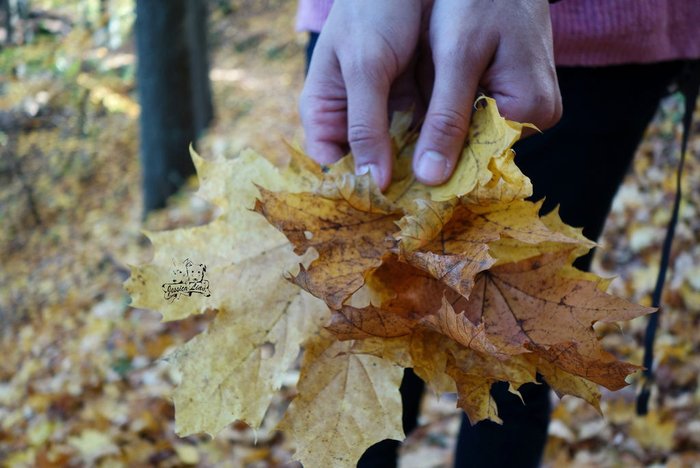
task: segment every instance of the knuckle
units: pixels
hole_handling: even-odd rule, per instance
[[[559,119],[556,117],[557,107],[555,95],[551,92],[541,92],[536,94],[533,100],[529,103],[529,110],[542,128],[549,128]]]
[[[362,49],[364,53],[357,53],[347,60],[343,67],[344,71],[344,79],[351,80],[361,83],[375,84],[378,83],[390,83],[390,60],[383,54],[378,51],[369,49]]]
[[[464,61],[466,54],[465,50],[459,43],[450,43],[450,44],[438,46],[433,52],[433,57],[436,64],[451,63],[457,64]]]
[[[437,112],[432,112],[426,116],[425,122],[429,130],[444,138],[453,139],[462,139],[466,136],[468,128],[468,117],[466,112],[455,109],[445,109]]]
[[[372,145],[376,143],[380,140],[381,136],[378,130],[369,125],[362,123],[354,123],[349,125],[348,130],[348,141],[351,146],[358,146],[363,147]]]
[[[300,107],[300,119],[303,126],[307,131],[313,130],[314,128],[323,123],[320,113],[313,111],[307,107]]]
[[[306,128],[312,129],[317,126],[327,124],[330,115],[334,109],[327,100],[321,97],[315,96],[312,97],[306,96],[302,93],[298,105],[299,115],[302,125]]]
[[[545,129],[550,127],[560,119],[561,115],[561,106],[559,102],[558,97],[555,93],[546,91],[534,91],[526,97],[512,100],[508,114],[510,114],[514,120],[531,122],[541,129]]]

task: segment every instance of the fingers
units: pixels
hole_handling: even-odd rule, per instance
[[[441,11],[440,5],[436,3],[431,24],[431,41],[435,71],[434,84],[428,108],[414,155],[413,168],[417,179],[425,184],[434,185],[445,182],[453,172],[467,136],[475,94],[481,76],[486,68],[495,48],[493,44],[478,38],[475,30],[464,30],[463,24],[455,20],[454,10]]]
[[[414,171],[418,180],[429,185],[444,183],[453,171],[467,135],[477,87],[481,87],[494,97],[502,114],[512,120],[533,123],[541,129],[551,127],[561,116],[562,108],[554,64],[551,27],[547,2],[542,1],[502,2],[478,2],[474,0],[435,0],[431,17],[429,36],[435,71],[434,86],[414,157]]]
[[[342,34],[342,42],[336,47],[347,92],[347,139],[355,161],[357,173],[369,172],[382,191],[387,188],[391,180],[392,164],[392,151],[389,133],[389,95],[398,78],[411,62],[419,35],[421,15],[421,1],[385,0],[379,3],[372,1],[366,3],[360,14],[365,25],[357,34]],[[349,38],[355,36],[353,43],[349,44]],[[350,4],[359,4],[356,0],[352,0]]]
[[[510,84],[506,86],[496,86],[492,94],[498,104],[500,113],[508,119],[520,122],[528,122],[534,124],[539,130],[546,130],[558,122],[562,115],[562,102],[554,65],[546,63],[542,57],[532,57],[526,64],[516,65],[524,59],[504,44],[494,62],[494,66],[498,67],[502,63],[508,63],[513,65],[503,66],[503,71],[498,80]],[[510,70],[514,64],[521,73],[516,77],[516,72]]]
[[[311,158],[322,164],[328,164],[336,161],[342,157],[346,151],[347,105],[345,88],[342,78],[339,64],[328,38],[323,36],[319,38],[299,102],[299,112],[306,139],[304,148]]]
[[[388,186],[391,179],[391,164],[392,160],[391,145],[388,129],[388,101],[390,86],[396,74],[396,65],[387,63],[387,57],[380,51],[364,53],[361,61],[351,62],[343,66],[343,75],[347,89],[348,115],[347,135],[349,144],[355,160],[356,174],[370,172],[374,180],[382,190]]]
[[[554,62],[551,25],[547,2],[535,2],[525,13],[516,17],[508,33],[501,34],[498,48],[484,80],[484,84],[496,101],[502,115],[511,120],[532,123],[541,130],[552,127],[562,116],[562,105]]]
[[[378,3],[373,0],[337,0],[334,5],[318,41],[300,103],[300,112],[307,139],[306,147],[312,157],[320,162],[331,162],[340,158],[349,146],[354,156],[357,173],[370,172],[382,190],[387,187],[391,179],[391,145],[388,130],[388,101],[392,84],[411,61],[420,29],[421,0],[384,0]]]

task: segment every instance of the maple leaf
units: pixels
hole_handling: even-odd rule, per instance
[[[489,268],[496,261],[489,254],[489,244],[504,237],[510,237],[519,243],[532,244],[548,243],[553,245],[580,244],[580,240],[550,229],[537,216],[541,204],[518,200],[507,204],[496,204],[486,207],[475,205],[460,205],[453,210],[452,216],[437,236],[418,250],[410,251],[401,243],[401,254],[407,263],[427,271],[467,298],[474,284],[474,278],[476,274]]]
[[[395,221],[399,219],[399,215],[382,212],[378,213],[359,211],[343,199],[333,200],[306,193],[294,194],[290,193],[280,194],[261,189],[261,197],[254,209],[267,218],[269,222],[282,231],[296,247],[297,253],[303,254],[312,246],[319,256],[308,269],[304,269],[294,278],[295,282],[336,309],[354,292],[362,286],[365,271],[379,266],[382,257],[393,245],[391,234],[395,229]]]
[[[609,322],[627,320],[654,311],[649,308],[635,305],[601,291],[598,283],[590,280],[589,276],[565,265],[570,259],[570,251],[560,251],[543,255],[518,262],[494,267],[479,277],[467,306],[466,315],[484,323],[487,336],[503,353],[516,354],[534,351],[553,364],[571,373],[593,381],[612,389],[617,389],[626,385],[625,376],[639,368],[636,366],[616,361],[613,356],[602,349],[592,327],[595,321]]]
[[[205,226],[159,233],[147,233],[154,246],[155,254],[151,263],[132,268],[132,275],[125,285],[132,298],[132,305],[161,311],[164,320],[176,320],[211,309],[218,312],[208,331],[196,337],[169,357],[170,363],[182,373],[183,380],[174,393],[178,433],[185,435],[198,432],[214,434],[236,419],[242,420],[254,427],[258,427],[271,400],[281,386],[281,376],[294,363],[304,339],[317,331],[327,312],[325,304],[301,291],[287,280],[286,275],[309,261],[309,257],[297,257],[288,240],[251,209],[259,192],[255,184],[279,190],[312,190],[319,182],[315,171],[300,160],[293,159],[287,167],[280,169],[252,151],[246,151],[231,160],[205,161],[192,152],[201,182],[199,195],[221,207],[223,212],[216,220]],[[172,266],[187,258],[207,269],[197,270],[207,285],[208,295],[193,292],[183,297],[168,297],[162,286],[167,282],[178,288],[184,280],[174,281],[173,275],[185,270],[186,266]],[[268,347],[275,348],[271,356],[264,357]]]
[[[461,154],[452,176],[446,183],[426,190],[430,195],[430,199],[437,201],[444,201],[470,194],[475,188],[497,185],[497,180],[511,181],[522,187],[529,185],[515,175],[519,172],[506,162],[512,158],[511,146],[520,138],[524,126],[533,127],[528,124],[523,124],[507,120],[499,114],[495,100],[485,97],[480,97],[475,104],[476,110],[472,115],[468,136],[468,142]],[[495,173],[490,170],[500,167],[508,170]],[[523,190],[523,198],[530,195],[527,190]],[[392,193],[391,187],[387,193]]]
[[[601,394],[598,385],[589,380],[566,371],[538,355],[525,355],[529,360],[534,363],[538,371],[550,387],[556,392],[559,397],[566,395],[571,395],[581,398],[589,403],[599,412],[601,412],[600,405]]]
[[[434,331],[444,335],[466,348],[492,355],[501,359],[507,359],[507,355],[502,354],[496,346],[490,342],[486,334],[485,327],[483,322],[478,325],[473,324],[466,316],[464,311],[457,314],[451,304],[443,297],[442,305],[438,312],[428,316],[421,320],[421,324]]]
[[[362,308],[358,308],[351,306],[345,306],[339,311],[334,312],[326,328],[334,334],[337,338],[342,340],[367,338],[372,336],[384,338],[390,338],[408,335],[415,326],[415,321],[397,314],[388,311],[383,308],[370,305]]]
[[[137,306],[158,308],[169,321],[214,308],[218,314],[209,328],[168,357],[183,377],[174,395],[178,433],[208,432],[214,434],[236,418],[258,427],[283,374],[306,343],[298,392],[279,425],[296,449],[296,457],[308,466],[352,466],[369,445],[386,438],[402,438],[399,388],[403,368],[410,367],[437,392],[457,391],[459,405],[473,422],[485,419],[500,421],[490,389],[494,382],[508,381],[512,393],[541,374],[559,394],[575,394],[598,408],[600,397],[596,384],[619,389],[636,366],[618,361],[602,348],[592,328],[593,322],[626,320],[651,311],[606,294],[607,281],[572,268],[571,262],[594,245],[577,229],[564,225],[556,211],[540,218],[541,204],[524,200],[533,193],[530,182],[515,165],[511,148],[524,126],[501,118],[492,99],[480,98],[473,118],[469,141],[450,181],[436,188],[420,184],[412,174],[410,159],[416,140],[407,114],[397,114],[391,128],[394,154],[392,182],[383,194],[368,174],[355,175],[351,153],[322,172],[299,150],[290,146],[291,161],[280,169],[249,151],[234,159],[206,162],[194,156],[202,184],[200,194],[222,208],[222,215],[207,226],[150,235],[156,252],[152,264],[133,268],[128,287]],[[208,266],[210,295],[191,293],[188,301],[166,301],[157,286],[172,268],[170,259],[188,256]]]
[[[458,397],[458,406],[464,410],[472,424],[484,419],[488,419],[498,423],[502,422],[498,416],[497,406],[490,393],[491,385],[498,381],[509,382],[511,392],[519,395],[517,389],[523,384],[536,382],[536,367],[523,356],[513,356],[506,363],[488,354],[457,349],[453,350],[448,360],[446,371],[456,382]]]
[[[399,388],[403,374],[403,368],[380,358],[365,354],[351,353],[352,342],[339,342],[326,335],[320,335],[307,343],[298,386],[299,395],[294,399],[278,427],[287,434],[296,450],[295,457],[308,467],[354,466],[366,448],[383,439],[404,440],[401,417],[401,402]]]
[[[176,431],[182,436],[202,432],[214,435],[234,420],[243,420],[255,427],[259,425],[269,405],[271,396],[281,387],[285,371],[291,367],[299,353],[299,344],[318,329],[327,312],[324,304],[286,281],[286,284],[273,285],[275,293],[263,297],[255,307],[256,313],[236,313],[225,309],[220,311],[208,330],[197,336],[166,358],[182,375],[181,383],[174,392],[173,397],[177,412]]]
[[[443,296],[456,303],[466,301],[464,297],[455,292],[426,272],[401,262],[395,255],[388,255],[383,258],[380,266],[367,275],[366,284],[371,294],[370,304],[359,307],[347,305],[334,312],[326,328],[340,339],[360,339],[374,337],[389,338],[409,335],[424,317],[436,313],[441,306],[441,300]]]
[[[224,212],[213,222],[203,226],[156,233],[145,233],[154,245],[154,258],[149,264],[132,267],[131,278],[124,284],[132,299],[132,306],[161,311],[165,320],[177,320],[212,309],[224,308],[232,310],[248,307],[256,301],[256,280],[266,281],[268,276],[274,276],[280,283],[285,280],[279,273],[296,267],[300,260],[291,250],[289,241],[257,214],[250,211],[259,192],[253,183],[272,189],[294,191],[313,190],[313,176],[305,170],[291,165],[281,171],[264,158],[249,150],[231,160],[206,161],[192,152],[193,159],[202,183],[197,195],[220,207]],[[176,281],[178,272],[185,273],[182,262],[187,258],[206,266],[211,295],[193,294],[185,300],[169,300],[164,298],[162,284]],[[222,294],[235,284],[243,285],[235,294]]]
[[[564,250],[570,250],[572,258],[577,258],[585,254],[597,244],[584,237],[581,228],[574,228],[564,223],[559,216],[557,207],[539,219],[542,225],[551,232],[564,236],[566,240],[551,238],[547,239],[545,233],[538,243],[528,242],[519,236],[503,237],[488,244],[490,253],[496,260],[496,264],[511,263],[548,253]],[[542,202],[537,202],[536,211],[540,209]]]

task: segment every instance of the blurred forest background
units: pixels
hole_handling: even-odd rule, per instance
[[[174,434],[173,409],[168,396],[178,378],[160,357],[207,327],[208,315],[164,325],[156,312],[130,308],[122,286],[131,265],[149,259],[149,244],[139,232],[203,224],[216,217],[215,209],[192,195],[197,186],[187,162],[188,141],[195,141],[202,156],[222,154],[232,158],[247,145],[277,162],[287,158],[283,140],[300,139],[296,99],[303,83],[305,37],[292,30],[296,2],[284,0],[179,0],[167,3],[171,16],[154,12],[165,4],[151,0],[0,0],[0,325],[0,466],[205,466],[264,467],[288,464],[291,457],[283,438],[271,429],[294,393],[295,370],[290,370],[286,386],[257,434],[242,424],[234,424],[213,440],[205,436],[180,439]],[[675,241],[657,345],[657,380],[649,416],[634,416],[635,383],[622,391],[604,394],[603,418],[583,402],[569,396],[556,404],[546,455],[546,466],[699,466],[700,458],[700,135],[696,118],[684,178],[684,197]],[[673,200],[683,104],[675,94],[665,101],[648,132],[611,212],[594,268],[605,276],[615,276],[613,292],[648,305],[658,270],[660,249]],[[426,396],[422,425],[402,447],[402,467],[449,466],[459,419],[453,398]],[[640,364],[644,318],[619,327],[599,327],[608,350]],[[140,188],[148,178],[168,182],[150,193]],[[164,65],[169,60],[179,61],[182,70],[174,75]],[[140,121],[148,130],[139,138]],[[139,27],[150,33],[135,37]]]

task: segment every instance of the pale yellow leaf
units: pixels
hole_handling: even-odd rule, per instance
[[[288,436],[295,451],[294,458],[302,462],[305,467],[354,467],[362,454],[368,447],[383,439],[404,440],[401,418],[401,398],[398,390],[403,374],[403,368],[374,356],[351,353],[352,342],[339,342],[330,337],[323,335],[307,344],[298,387],[299,394],[292,402],[279,426]]]

